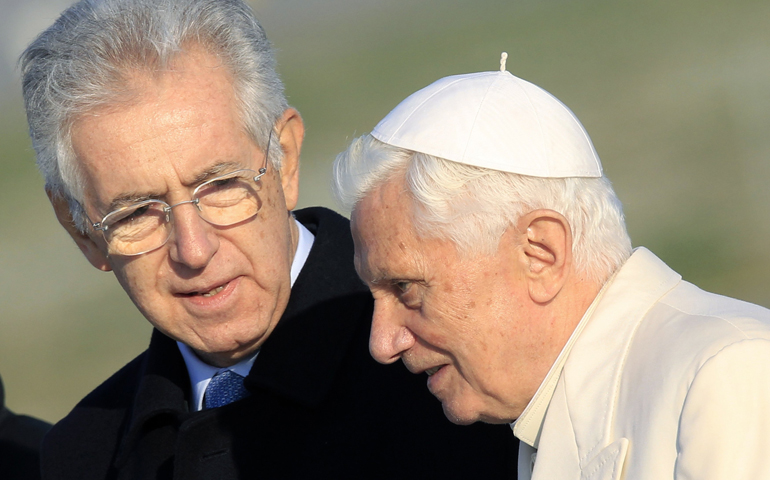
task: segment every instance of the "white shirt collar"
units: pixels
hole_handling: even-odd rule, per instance
[[[214,375],[225,370],[231,370],[244,377],[248,375],[259,352],[258,350],[251,356],[230,367],[219,368],[212,366],[202,361],[189,346],[181,342],[176,342],[186,364],[192,390],[192,401],[191,410],[198,411],[202,409],[203,397],[207,386]],[[305,227],[295,219],[298,229],[298,239],[297,248],[291,266],[291,286],[293,286],[308,257],[314,241],[314,235]]]
[[[298,242],[297,247],[291,267],[291,286],[293,286],[310,253],[314,240],[314,235],[303,225],[295,219],[298,229]]]
[[[190,380],[192,392],[192,401],[191,410],[198,411],[202,409],[204,393],[212,377],[219,372],[227,370],[231,370],[244,377],[247,376],[259,352],[258,351],[248,358],[230,367],[220,368],[212,366],[202,361],[193,351],[190,347],[183,343],[177,341],[177,344],[185,362]]]

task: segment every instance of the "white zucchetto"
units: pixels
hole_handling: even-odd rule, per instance
[[[542,88],[514,76],[506,71],[494,71],[451,76],[443,78],[409,96],[387,115],[370,134],[382,142],[398,147],[427,154],[460,163],[530,176],[545,177],[602,177],[602,169],[600,160],[586,131],[575,115],[560,101]]]

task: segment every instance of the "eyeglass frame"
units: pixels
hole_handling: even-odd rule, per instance
[[[254,172],[254,170],[244,168],[229,172],[206,181],[197,186],[193,191],[191,200],[184,201],[171,205],[162,200],[154,199],[146,200],[122,207],[107,213],[100,222],[91,222],[91,227],[95,230],[101,232],[102,236],[109,247],[109,241],[106,237],[109,226],[102,225],[108,217],[118,212],[137,207],[147,203],[157,203],[164,204],[163,211],[166,216],[166,223],[170,223],[172,210],[174,208],[181,205],[190,203],[195,205],[199,218],[212,225],[219,226],[230,226],[247,220],[256,216],[261,208],[252,216],[231,224],[221,225],[216,224],[208,220],[200,215],[201,209],[199,205],[200,200],[197,196],[198,191],[203,187],[219,180],[240,172],[250,171]],[[271,129],[269,134],[265,155],[264,165],[258,169],[257,174],[251,178],[255,183],[259,182],[266,173],[269,162],[269,154],[273,130]],[[173,230],[173,223],[169,234],[163,242],[159,245],[150,249],[141,252],[128,254],[122,253],[118,253],[115,255],[124,256],[137,256],[154,251],[164,246],[168,241]]]

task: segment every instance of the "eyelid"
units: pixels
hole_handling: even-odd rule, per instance
[[[240,169],[232,171],[226,173],[214,176],[200,183],[203,184],[223,179],[238,177],[245,177],[247,176],[243,173],[247,171],[253,171],[248,169]]]
[[[107,216],[121,210],[131,207],[133,207],[153,201],[160,201],[159,196],[150,194],[152,195],[144,195],[132,197],[125,197],[113,200],[107,209]]]
[[[200,185],[220,177],[225,177],[236,172],[249,169],[248,167],[234,162],[223,162],[212,167],[198,175],[191,183],[185,185],[189,186]]]
[[[420,285],[424,283],[413,280],[405,280],[401,279],[392,281],[390,283],[394,297],[406,308],[412,310],[421,308],[422,302],[422,291],[415,286]]]
[[[391,285],[397,289],[399,291],[403,293],[406,293],[414,283],[414,282],[407,280],[396,280],[391,282]]]
[[[249,178],[250,176],[245,174],[248,172],[256,172],[252,170],[244,168],[242,168],[222,174],[216,175],[210,178],[205,179],[196,186],[193,192],[193,196],[197,195],[197,194],[203,186],[219,181],[224,180],[228,180],[232,178]]]
[[[107,215],[103,216],[99,224],[113,223],[118,219],[122,219],[131,214],[135,211],[149,204],[158,203],[167,206],[168,204],[160,200],[151,198],[127,204],[121,207],[118,207],[110,211]],[[129,214],[120,218],[120,214],[129,210]]]

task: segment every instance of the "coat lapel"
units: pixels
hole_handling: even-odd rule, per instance
[[[178,424],[183,416],[188,414],[188,394],[190,390],[189,379],[184,361],[175,342],[157,330],[153,330],[150,346],[144,356],[134,399],[125,430],[116,458],[116,467],[123,468],[130,460],[131,454],[142,437],[145,424],[162,416],[174,425]]]

